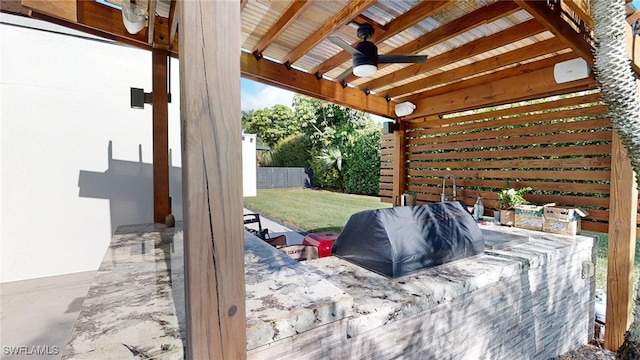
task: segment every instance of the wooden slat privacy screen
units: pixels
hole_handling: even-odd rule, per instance
[[[409,124],[406,134],[406,191],[416,193],[419,204],[440,201],[443,177],[449,173],[456,177],[458,199],[471,206],[479,196],[483,198],[487,216],[497,204],[497,192],[508,184],[516,189],[528,186],[534,189],[524,197],[533,204],[555,203],[559,206],[577,207],[587,210],[590,215],[582,220],[582,229],[606,233],[608,224],[612,128],[606,107],[600,102],[598,93],[582,93],[485,109],[447,116],[440,120]],[[392,202],[392,169],[393,135],[384,135],[381,144],[380,198],[386,202]],[[447,194],[451,192],[449,180]]]

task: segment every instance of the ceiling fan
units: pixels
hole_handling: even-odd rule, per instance
[[[377,69],[377,64],[388,63],[421,63],[426,61],[427,55],[378,55],[378,50],[376,46],[373,42],[367,41],[374,36],[374,29],[372,25],[365,23],[358,26],[357,37],[363,40],[357,44],[355,48],[337,36],[333,36],[327,37],[330,41],[352,55],[353,64],[352,67],[337,77],[336,79],[340,81],[353,71],[354,76],[365,77],[374,75]]]

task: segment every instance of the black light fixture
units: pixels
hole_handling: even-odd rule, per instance
[[[394,122],[383,122],[383,134],[385,135],[393,133],[395,131],[400,129],[399,124]]]
[[[131,88],[131,108],[136,109],[144,109],[144,104],[152,104],[152,93],[145,93],[143,89],[137,88]]]

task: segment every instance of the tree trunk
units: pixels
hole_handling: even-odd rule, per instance
[[[640,129],[637,122],[640,117],[640,101],[635,77],[632,72],[626,47],[625,26],[629,26],[625,20],[625,0],[591,0],[591,11],[594,22],[595,60],[595,71],[597,79],[600,85],[602,98],[609,108],[613,125],[618,130],[621,139],[629,155],[637,180],[640,175]],[[618,359],[640,359],[640,306],[640,292],[637,292],[635,302],[637,310],[632,323],[625,336],[625,341],[616,354]]]

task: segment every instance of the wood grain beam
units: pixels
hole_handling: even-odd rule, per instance
[[[404,101],[403,99],[404,95],[441,84],[452,82],[462,81],[461,79],[477,74],[498,69],[502,67],[517,64],[526,60],[565,49],[566,47],[565,43],[556,38],[552,38],[544,41],[527,46],[505,53],[447,71],[423,78],[388,90],[386,94],[400,102]],[[436,95],[435,93],[428,96]]]
[[[308,37],[287,55],[284,62],[289,66],[293,64],[307,53],[314,47],[330,35],[340,27],[346,24],[366,9],[375,4],[375,1],[369,0],[354,0],[349,2],[346,6],[332,17],[326,20],[320,28]]]
[[[187,352],[187,359],[246,359],[246,321],[242,208],[242,173],[240,103],[240,70],[238,56],[240,36],[229,36],[230,28],[234,33],[240,29],[240,7],[237,1],[188,0],[179,2],[180,44],[180,69],[183,185],[185,266],[185,285]]]
[[[291,6],[283,14],[263,36],[254,47],[251,52],[255,55],[260,55],[275,41],[277,37],[289,27],[307,8],[312,2],[311,0],[297,0],[292,2]]]
[[[385,28],[386,31],[381,32],[376,29],[374,37],[371,41],[377,44],[385,41],[421,21],[444,9],[449,6],[455,4],[455,2],[447,1],[424,1],[415,6],[408,11],[399,16],[388,23]],[[344,50],[335,55],[309,71],[310,72],[323,74],[335,68],[345,62],[351,59],[351,55]],[[359,41],[351,45],[354,47]]]
[[[401,197],[404,193],[406,189],[406,127],[406,122],[398,120],[400,127],[401,128],[393,133],[393,149],[392,156],[393,172],[392,197],[394,206],[401,206]]]
[[[544,31],[544,27],[534,19],[530,20],[489,36],[477,39],[454,49],[428,59],[425,63],[409,65],[397,71],[372,80],[358,86],[362,89],[374,90],[409,78],[468,58],[498,48],[516,41],[524,39]]]
[[[479,85],[492,83],[496,81],[524,74],[534,71],[546,68],[551,67],[560,62],[577,58],[574,52],[570,52],[528,63],[498,71],[493,72],[488,74],[460,81],[444,86],[440,87],[407,97],[396,99],[396,101],[409,101],[413,102],[432,97]]]
[[[169,15],[169,46],[172,47],[177,39],[178,17],[179,19],[179,17],[176,12],[177,7],[176,6],[176,0],[171,0],[170,10]]]
[[[605,347],[610,350],[615,351],[624,343],[624,336],[632,321],[633,270],[636,240],[636,221],[638,201],[638,192],[636,187],[634,173],[626,151],[617,131],[614,130],[611,157],[611,171],[609,217],[609,229],[607,281],[607,295]]]
[[[519,101],[596,88],[597,84],[593,76],[589,78],[561,84],[556,83],[553,76],[553,67],[526,73],[522,75],[483,84],[432,97],[420,99],[415,102],[416,109],[408,119],[412,119],[432,115],[439,115],[461,111],[481,108]]]
[[[434,45],[445,41],[481,25],[509,15],[519,10],[518,6],[510,1],[499,1],[476,10],[436,29],[414,40],[387,53],[388,54],[415,54]],[[355,75],[351,74],[343,80],[348,83],[356,79]],[[388,66],[388,64],[378,64],[378,70]],[[366,88],[364,85],[359,88]]]
[[[148,46],[148,35],[146,29],[136,34],[129,34],[123,24],[121,11],[98,3],[93,1],[78,1],[77,6],[78,14],[77,23],[84,27],[90,28],[98,31],[102,33],[113,35],[117,41],[121,39],[142,43]]]
[[[152,49],[152,110],[153,118],[152,122],[153,134],[153,189],[154,223],[164,223],[166,215],[168,215],[170,207],[169,200],[169,181],[168,114],[168,91],[167,84],[168,68],[167,64],[168,58],[168,51],[161,49]]]
[[[155,30],[156,12],[157,0],[149,0],[148,5],[149,6],[148,13],[148,43],[153,45],[154,39]]]
[[[587,0],[562,0],[562,4],[565,6],[577,15],[590,29],[594,29],[594,24],[593,20],[591,16],[590,2]]]
[[[314,75],[293,69],[288,69],[285,65],[276,63],[266,59],[257,60],[251,53],[241,53],[241,69],[243,77],[302,94],[310,96],[373,114],[391,118],[395,117],[392,104],[387,102],[385,98],[371,94],[368,95],[364,92],[358,89],[348,87],[344,88],[338,83],[324,79],[317,79]]]
[[[76,0],[22,0],[22,6],[30,9],[36,12],[72,22],[78,22]]]
[[[550,31],[555,35],[567,43],[574,51],[577,54],[584,59],[591,65],[593,65],[593,53],[591,45],[586,42],[582,34],[577,33],[570,25],[559,16],[559,13],[555,13],[546,5],[546,1],[537,1],[515,0],[516,3],[544,25]]]

